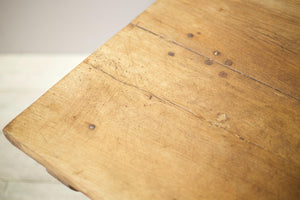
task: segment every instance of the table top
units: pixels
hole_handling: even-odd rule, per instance
[[[300,68],[299,46],[300,32],[300,5],[295,1],[280,0],[263,2],[254,0],[249,1],[219,0],[208,1],[194,0],[158,0],[120,32],[92,54],[4,128],[5,136],[16,146],[43,165],[55,176],[63,182],[82,192],[92,199],[168,199],[173,200],[190,199],[299,199],[300,195],[300,134]]]

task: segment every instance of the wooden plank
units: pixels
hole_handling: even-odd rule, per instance
[[[300,6],[299,1],[291,0],[273,0],[267,1],[253,0],[249,1],[235,0],[212,0],[208,1],[204,0],[159,0],[133,21],[134,24],[151,31],[167,39],[175,42],[185,47],[217,62],[237,72],[253,78],[259,82],[282,92],[299,100],[300,98],[300,57],[299,52],[300,48]],[[217,57],[212,53],[217,50],[221,53]],[[193,37],[189,37],[189,33],[193,33]]]
[[[29,106],[34,101],[49,89],[54,83],[58,81],[84,59],[87,55],[77,54],[10,54],[0,54],[0,125],[1,129],[6,125],[17,115]],[[88,198],[78,192],[73,191],[61,184],[54,178],[47,173],[44,167],[38,164],[22,152],[10,144],[1,131],[0,136],[0,200],[52,200],[57,199],[86,200]]]
[[[207,121],[212,125],[228,130],[232,134],[259,147],[270,151],[296,163],[300,165],[299,154],[299,143],[300,105],[299,101],[295,100],[244,76],[231,71],[217,63],[210,65],[204,63],[206,58],[189,51],[177,45],[175,45],[153,34],[146,34],[143,29],[138,30],[129,28],[116,36],[88,58],[86,62],[104,71],[117,79],[136,86],[152,93],[163,99],[169,100],[180,108],[189,112],[199,118]],[[167,55],[170,51],[174,53],[174,56]]]
[[[129,25],[94,53],[14,120],[4,130],[6,137],[14,144],[46,167],[64,182],[84,193],[92,199],[168,199],[172,200],[189,199],[298,199],[300,195],[299,153],[300,109],[299,101],[282,94],[253,80],[232,71],[217,63],[210,65],[203,64],[206,58],[133,25]],[[94,129],[89,128],[91,124],[95,125]]]

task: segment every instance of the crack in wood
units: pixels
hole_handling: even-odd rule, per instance
[[[117,78],[111,74],[105,71],[99,67],[92,64],[85,60],[84,63],[90,66],[99,71],[100,71],[114,80],[127,86],[135,88],[143,92],[148,94],[148,96],[154,97],[158,99],[161,102],[166,104],[167,105],[172,105],[180,110],[188,113],[199,119],[203,120],[211,125],[224,130],[231,135],[239,139],[240,141],[248,143],[252,145],[277,156],[281,158],[281,159],[288,160],[275,152],[271,151],[270,151],[262,146],[259,145],[233,132],[232,132],[225,127],[220,126],[216,123],[213,121],[205,119],[203,116],[199,115],[194,113],[188,109],[173,102],[167,99],[163,98],[160,97],[144,89],[132,84],[121,80]]]
[[[159,97],[156,95],[144,89],[130,83],[128,83],[124,81],[120,80],[114,76],[109,73],[98,67],[93,65],[90,63],[86,61],[82,61],[95,69],[100,71],[107,75],[113,79],[119,82],[128,86],[133,87],[144,92],[148,94],[150,99],[153,97],[154,97],[161,101],[162,102],[166,103],[166,102],[182,110],[191,114],[197,118],[205,120],[203,119],[205,118],[199,115],[194,113],[188,109],[169,100],[164,98]]]
[[[300,101],[297,97],[292,96],[292,95],[282,91],[274,87],[251,76],[233,68],[220,62],[214,59],[204,55],[196,51],[181,44],[175,41],[168,39],[168,38],[158,34],[141,26],[136,24],[130,23],[132,25],[138,28],[154,35],[170,42],[185,49],[203,57],[208,59],[212,60],[218,64],[232,71],[242,75],[250,79],[259,83],[272,89],[285,95],[298,101]]]
[[[130,87],[132,87],[137,89],[145,93],[150,97],[154,97],[160,101],[161,102],[166,104],[167,105],[172,105],[176,108],[180,110],[190,114],[199,119],[203,120],[211,125],[224,130],[231,135],[238,139],[242,142],[245,142],[263,150],[275,155],[280,158],[287,161],[287,159],[279,154],[275,152],[269,150],[264,147],[249,140],[243,137],[236,133],[231,131],[226,127],[221,126],[216,123],[216,122],[206,119],[202,116],[198,114],[197,114],[190,110],[167,99],[158,96],[146,90],[135,85],[119,79],[113,75],[107,72],[101,68],[92,64],[86,60],[82,61],[88,65],[110,77],[114,80],[119,82]],[[162,37],[154,33],[153,34],[159,36],[157,37]]]

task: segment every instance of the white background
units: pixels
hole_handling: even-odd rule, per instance
[[[153,0],[0,0],[0,53],[90,53],[95,50],[116,33],[125,26],[150,5],[155,1]]]
[[[0,129],[27,107],[86,57],[125,26],[151,4],[154,0],[83,0],[0,0]],[[1,132],[0,137],[0,200],[88,200],[85,196],[66,187],[49,175],[43,167],[8,142]]]

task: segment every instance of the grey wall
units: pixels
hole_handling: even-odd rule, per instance
[[[156,0],[61,0],[0,0],[0,53],[91,53],[125,26],[133,19]]]

